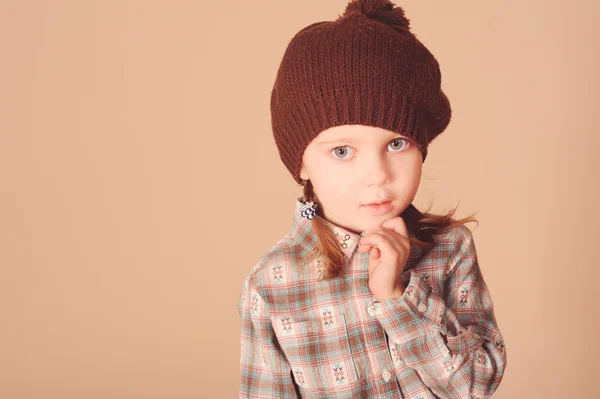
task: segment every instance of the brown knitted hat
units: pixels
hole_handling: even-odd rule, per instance
[[[299,175],[303,153],[310,142],[322,131],[333,126],[358,124],[383,128],[413,138],[420,147],[424,163],[429,143],[448,127],[451,116],[450,103],[441,89],[441,74],[437,60],[410,30],[409,22],[402,9],[388,0],[353,0],[347,4],[344,14],[333,21],[316,22],[300,30],[290,41],[282,59],[271,95],[271,112],[273,133],[281,159],[297,182],[302,183]]]

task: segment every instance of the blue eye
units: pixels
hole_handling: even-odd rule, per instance
[[[408,143],[408,140],[407,140],[403,138],[396,138],[398,139],[393,139],[390,143],[391,146],[394,143],[403,142],[407,143],[405,145],[400,147],[400,149],[404,149]]]
[[[404,150],[409,144],[409,140],[402,138],[397,138],[390,141],[388,145],[392,148],[393,152],[399,152]],[[344,159],[348,158],[348,151],[352,148],[349,146],[342,146],[340,147],[335,147],[332,151],[337,159]],[[401,144],[404,143],[404,145]]]
[[[337,147],[332,150],[332,151],[336,156],[339,159],[343,159],[347,158],[343,155],[345,155],[348,153],[348,150],[345,150],[351,148],[348,146],[343,146],[341,147]],[[342,155],[342,157],[338,157],[337,154]]]

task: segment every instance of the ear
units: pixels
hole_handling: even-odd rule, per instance
[[[300,178],[304,180],[309,180],[309,177],[305,169],[303,163],[300,170]]]

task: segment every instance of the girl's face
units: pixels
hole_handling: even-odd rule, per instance
[[[358,125],[344,125],[333,127],[323,131],[310,142],[303,155],[300,178],[311,180],[317,200],[326,219],[335,224],[357,233],[378,228],[385,220],[399,215],[411,204],[419,187],[422,168],[422,154],[416,143],[404,136],[378,127]],[[378,210],[364,204],[390,200],[389,206],[380,206]]]

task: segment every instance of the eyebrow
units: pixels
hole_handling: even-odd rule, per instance
[[[319,141],[319,144],[330,144],[342,142],[348,143],[352,143],[353,141],[352,139],[344,137],[341,138],[333,139],[326,141]],[[400,138],[409,139],[409,138],[399,134],[395,134],[390,140]]]
[[[353,140],[346,138],[341,138],[337,139],[333,139],[328,141],[321,141],[318,143],[323,144],[330,144],[334,143],[343,142],[351,143]]]

